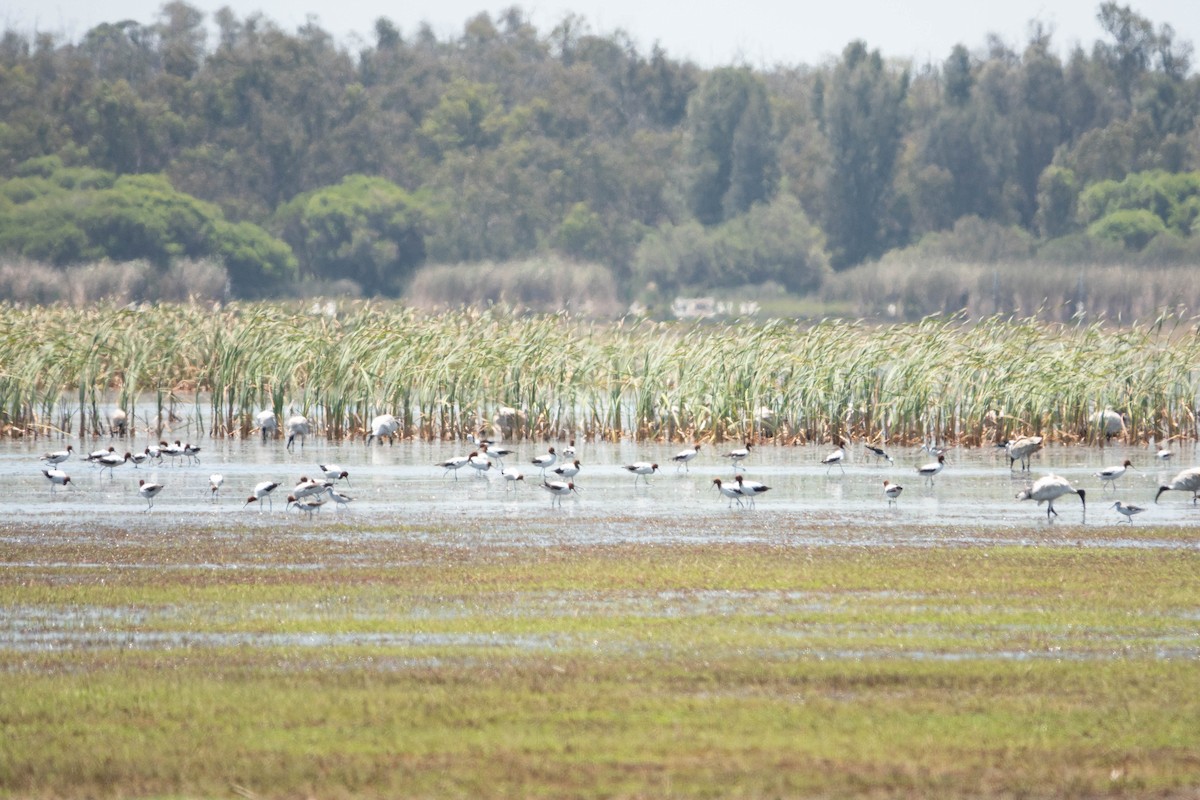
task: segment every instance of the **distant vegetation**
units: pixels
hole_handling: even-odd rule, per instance
[[[864,312],[880,313],[879,302],[853,289],[871,276],[923,253],[994,274],[990,302],[973,276],[938,290],[968,292],[961,307],[1030,312],[1059,306],[1052,298],[1083,286],[1087,310],[1118,308],[1111,283],[1079,279],[1079,264],[1122,266],[1131,279],[1166,285],[1161,269],[1195,264],[1200,250],[1200,87],[1190,43],[1126,6],[1106,1],[1096,11],[1105,37],[1061,55],[1050,32],[1034,22],[1019,48],[990,37],[982,47],[956,46],[938,63],[890,62],[859,40],[825,64],[702,69],[656,48],[643,53],[621,33],[596,33],[578,16],[539,32],[519,7],[468,19],[459,35],[440,40],[426,27],[406,32],[380,17],[365,44],[343,45],[313,23],[289,33],[258,14],[240,20],[227,8],[214,14],[215,39],[203,11],[170,1],[152,22],[105,22],[73,42],[52,34],[6,30],[0,38],[0,260],[11,265],[0,281],[1,296],[23,302],[76,302],[41,278],[14,279],[30,265],[71,275],[139,273],[109,294],[141,299],[186,295],[218,300],[334,293],[398,298],[419,288],[421,303],[527,302],[529,263],[552,264],[591,276],[570,290],[598,293],[573,303],[604,315],[636,303],[656,314],[678,295],[834,297]],[[484,265],[490,280],[455,299],[444,294],[465,265]],[[900,316],[916,316],[944,303],[882,300]],[[1017,288],[1034,271],[1046,293]]]

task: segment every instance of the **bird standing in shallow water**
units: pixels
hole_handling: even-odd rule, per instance
[[[928,463],[917,468],[917,473],[926,478],[929,485],[933,486],[933,477],[939,473],[944,469],[945,459],[945,455],[937,455],[937,461]]]
[[[273,510],[273,501],[270,494],[280,485],[276,482],[268,481],[264,481],[257,484],[243,507],[243,508],[252,503],[259,502],[260,514],[262,509],[261,501],[266,498],[271,505]]]
[[[696,457],[701,447],[700,443],[696,443],[690,448],[678,452],[672,459],[677,465],[677,470],[681,466],[690,472],[690,468],[688,468],[688,463]]]
[[[742,498],[742,493],[736,485],[732,486],[725,486],[720,478],[714,478],[712,483],[719,491],[724,496],[730,499],[727,507],[731,508],[734,500],[738,503],[739,507],[743,507]]]
[[[1115,482],[1118,478],[1122,477],[1127,469],[1133,468],[1132,462],[1126,458],[1121,466],[1110,466],[1094,474],[1095,477],[1101,477],[1102,485],[1108,483],[1115,492]]]
[[[1163,492],[1174,490],[1181,491],[1189,491],[1193,493],[1193,503],[1195,504],[1200,493],[1200,466],[1184,470],[1177,474],[1169,484],[1160,485],[1154,501],[1159,503],[1159,498]]]
[[[822,464],[827,466],[827,475],[833,465],[838,465],[844,475],[845,470],[842,465],[845,455],[845,443],[838,439],[837,444],[837,448],[822,459]]]
[[[1124,515],[1127,521],[1132,525],[1132,517],[1137,514],[1144,512],[1146,509],[1142,507],[1123,503],[1119,500],[1114,503],[1112,507],[1116,509],[1120,514]]]
[[[573,483],[558,481],[544,481],[541,487],[552,493],[552,506],[556,503],[561,507],[561,500],[563,496],[573,493],[579,494]]]
[[[885,460],[889,463],[894,463],[894,459],[881,447],[865,444],[864,447],[878,458]]]
[[[748,458],[751,448],[751,444],[747,443],[744,447],[732,450],[722,456],[731,460],[734,470],[738,469],[742,462]]]
[[[61,450],[52,452],[45,453],[40,459],[45,462],[50,466],[56,466],[68,460],[73,451],[73,445],[68,445],[65,450]]]
[[[1052,474],[1040,478],[1031,485],[1017,494],[1016,499],[1021,500],[1033,499],[1039,505],[1044,502],[1048,504],[1047,513],[1047,518],[1058,515],[1053,506],[1055,500],[1067,494],[1078,494],[1085,512],[1086,508],[1085,489],[1074,489],[1066,478]]]
[[[139,484],[139,495],[148,501],[148,506],[145,512],[150,512],[153,507],[153,500],[165,487],[161,484],[149,482],[140,479]]]
[[[57,486],[64,486],[70,483],[71,479],[63,470],[55,468],[43,468],[42,473],[50,482],[51,493],[54,494]]]
[[[219,492],[224,480],[223,475],[216,473],[210,474],[210,499],[215,502],[219,497]]]
[[[883,493],[888,501],[889,505],[895,505],[898,499],[903,490],[902,486],[894,484],[887,480],[883,480]]]

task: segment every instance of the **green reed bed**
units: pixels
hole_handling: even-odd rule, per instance
[[[322,434],[336,439],[362,435],[374,414],[395,413],[408,437],[455,438],[486,424],[508,439],[566,437],[806,441],[846,436],[914,442],[935,438],[968,445],[1030,432],[1069,442],[1097,436],[1093,414],[1111,407],[1125,414],[1131,438],[1195,438],[1200,375],[1200,343],[1195,320],[1168,319],[1116,329],[1102,324],[1066,326],[1023,320],[937,320],[883,327],[852,323],[679,324],[629,320],[608,324],[575,320],[565,315],[525,317],[495,309],[428,315],[402,308],[360,304],[346,306],[333,316],[260,303],[209,309],[186,305],[136,309],[94,308],[87,310],[5,308],[0,323],[0,419],[14,435],[60,431],[77,435],[105,429],[105,409],[115,406],[135,413],[135,425],[157,429],[161,418],[182,408],[212,435],[248,435],[257,410],[306,414]]]
[[[335,563],[348,546],[337,529],[322,537],[253,533],[218,540],[207,532],[180,531],[178,537],[109,535],[84,544],[48,529],[35,541],[12,544],[0,582],[6,634],[1,640],[0,796],[210,796],[765,797],[783,796],[1190,797],[1200,783],[1200,663],[1195,631],[1200,555],[1194,550],[1053,547],[803,548],[772,546],[441,547],[361,534],[356,565],[293,569],[292,564]],[[86,567],[62,567],[63,548]],[[70,645],[45,646],[69,632]]]

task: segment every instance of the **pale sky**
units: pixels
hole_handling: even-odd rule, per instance
[[[240,19],[259,11],[289,32],[304,24],[309,15],[343,44],[373,43],[373,21],[386,15],[408,37],[425,21],[441,39],[459,35],[468,19],[485,10],[495,18],[502,9],[516,5],[524,9],[543,36],[569,13],[584,17],[593,32],[604,35],[619,29],[628,33],[644,54],[658,41],[672,58],[689,59],[707,67],[738,63],[765,68],[779,64],[818,64],[835,55],[852,39],[861,39],[888,57],[910,57],[918,63],[941,62],[958,42],[973,50],[983,49],[988,33],[994,33],[1019,52],[1027,40],[1028,23],[1035,19],[1054,32],[1055,47],[1063,54],[1078,43],[1088,47],[1103,35],[1095,18],[1101,0],[1015,0],[983,3],[958,0],[847,0],[828,2],[741,0],[737,3],[684,3],[661,0],[501,0],[415,0],[406,4],[376,0],[188,0],[189,4],[209,14],[227,4]],[[23,32],[46,31],[76,39],[98,23],[132,19],[144,24],[155,22],[162,0],[8,0],[0,12],[0,25]],[[1169,22],[1178,38],[1200,46],[1200,3],[1195,0],[1143,0],[1126,3],[1157,26]]]

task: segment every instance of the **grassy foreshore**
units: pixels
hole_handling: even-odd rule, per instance
[[[1200,552],[1189,547],[967,546],[810,547],[718,544],[499,547],[464,541],[433,545],[405,532],[334,526],[320,535],[200,530],[167,536],[59,531],[5,537],[0,592],[6,627],[0,645],[0,794],[16,797],[300,797],[776,797],[780,796],[1193,797],[1200,783],[1200,642],[1197,638]],[[1146,541],[1179,541],[1180,531],[1137,530]]]

